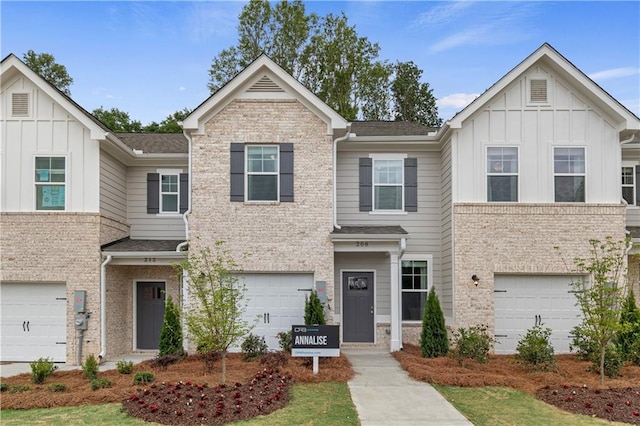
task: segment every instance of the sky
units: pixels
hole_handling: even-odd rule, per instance
[[[344,13],[360,35],[380,45],[380,59],[391,61],[413,61],[423,72],[422,81],[427,82],[438,100],[439,115],[446,121],[492,85],[546,41],[633,113],[640,116],[640,1],[586,1],[486,1],[305,1],[307,12],[322,15]],[[212,59],[222,50],[237,43],[237,20],[245,1],[104,1],[42,2],[1,0],[0,5],[0,54],[2,58],[12,53],[21,58],[29,50],[53,55],[57,63],[64,65],[74,81],[70,88],[72,98],[87,110],[116,107],[144,125],[162,120],[178,110],[195,108],[210,95],[207,86]]]

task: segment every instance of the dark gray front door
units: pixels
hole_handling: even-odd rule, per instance
[[[137,282],[137,349],[159,349],[159,337],[163,322],[165,305],[165,282]]]
[[[374,276],[373,272],[343,272],[343,341],[348,342],[374,342]]]

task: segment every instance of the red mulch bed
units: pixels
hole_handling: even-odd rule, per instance
[[[605,388],[600,388],[598,375],[590,371],[591,363],[578,360],[575,355],[557,355],[558,372],[534,372],[525,366],[515,362],[513,356],[499,355],[491,355],[487,364],[481,364],[471,360],[466,362],[466,366],[460,366],[454,357],[443,357],[432,359],[423,358],[418,346],[405,344],[403,351],[394,353],[395,357],[414,379],[446,386],[476,387],[489,386],[504,386],[528,392],[545,402],[570,412],[603,418],[609,420],[640,425],[640,367],[629,365],[622,368],[620,377],[612,379],[606,377]]]

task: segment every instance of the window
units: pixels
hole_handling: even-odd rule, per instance
[[[366,212],[376,211],[381,212],[417,212],[417,158],[408,158],[403,154],[373,154],[368,158],[359,158],[359,210]]]
[[[36,210],[65,210],[66,161],[66,157],[35,157],[35,178],[36,200]]]
[[[247,201],[278,201],[279,154],[278,145],[268,145],[266,146],[246,146],[247,176]]]
[[[562,148],[554,148],[554,170],[555,202],[585,202],[585,148],[564,147]]]
[[[625,201],[630,205],[636,204],[636,199],[638,195],[636,192],[635,172],[634,167],[630,166],[623,166],[622,169],[622,196]]]
[[[487,201],[492,202],[518,202],[518,147],[487,147]]]
[[[431,259],[427,258],[412,260],[402,260],[401,274],[402,298],[402,321],[422,321],[431,273],[430,268]]]
[[[160,213],[178,213],[179,209],[179,174],[161,174],[160,178],[161,180],[160,190],[161,202],[160,206],[161,208]]]

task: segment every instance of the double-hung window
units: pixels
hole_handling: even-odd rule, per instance
[[[51,210],[65,210],[66,200],[66,158],[58,156],[39,156],[35,158],[35,179],[36,201],[36,210],[46,211]]]
[[[247,184],[247,201],[278,201],[279,175],[279,149],[277,145],[268,145],[252,146],[250,145],[246,147],[247,175],[246,186]]]
[[[585,148],[581,147],[556,147],[554,150],[554,193],[556,202],[585,202],[585,189],[586,171]]]
[[[638,184],[635,180],[635,170],[633,166],[622,166],[622,196],[625,201],[630,205],[635,205],[637,197],[639,196],[637,188]]]
[[[382,210],[383,211],[403,211],[403,190],[404,186],[403,171],[403,159],[378,159],[374,158],[373,161],[374,211]]]
[[[363,212],[400,213],[417,211],[417,158],[408,158],[405,154],[372,154],[367,158],[359,158],[359,210]]]
[[[518,173],[519,169],[518,160],[518,147],[487,147],[487,202],[518,202]]]
[[[179,173],[172,174],[166,173],[168,174],[161,173],[160,176],[160,194],[161,198],[160,209],[161,207],[160,213],[179,213]]]
[[[429,288],[431,269],[431,256],[419,258],[402,260],[401,272],[402,300],[402,321],[422,321],[423,315]]]

